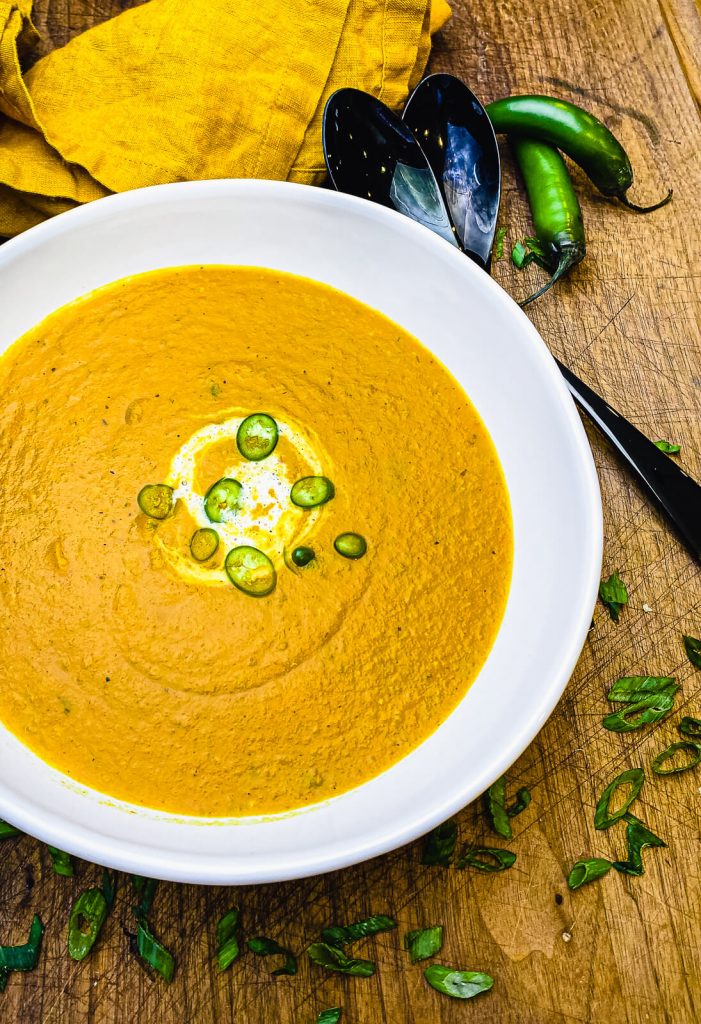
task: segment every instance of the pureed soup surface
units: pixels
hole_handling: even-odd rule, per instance
[[[461,700],[489,652],[504,611],[513,561],[509,499],[495,450],[474,408],[454,379],[416,340],[383,316],[344,294],[306,279],[256,268],[186,267],[127,278],[60,310],[20,339],[0,361],[0,718],[24,743],[64,773],[111,796],[176,813],[210,816],[282,812],[352,789],[395,763],[435,730]],[[223,568],[228,549],[247,543],[267,553],[278,572],[276,588],[263,598],[236,590]],[[268,459],[248,462],[237,449],[236,431],[244,416],[265,411],[279,424],[279,442]],[[208,521],[203,499],[211,485],[225,476],[241,483],[240,507],[221,524]],[[336,496],[308,511],[290,503],[290,486],[307,474],[330,478]],[[161,522],[147,517],[136,503],[141,487],[154,482],[173,486],[173,514]],[[197,563],[189,550],[192,533],[203,526],[217,530],[220,546],[211,559]],[[334,539],[349,530],[367,540],[366,556],[353,561],[336,553]],[[292,565],[289,552],[304,544],[317,556],[305,568]]]

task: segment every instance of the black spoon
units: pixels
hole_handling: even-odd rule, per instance
[[[337,190],[371,200],[405,214],[455,244],[455,234],[436,179],[424,154],[409,128],[383,103],[367,93],[351,88],[335,91],[327,101],[323,119],[322,136],[325,161],[332,182]]]
[[[462,81],[448,74],[434,74],[422,80],[411,95],[402,116],[422,148],[438,182],[462,248],[484,269],[488,269],[496,230],[500,198],[501,175],[499,151],[493,127],[485,109],[477,98]]]
[[[447,238],[446,224],[454,229],[443,203],[429,161],[416,154],[417,145],[412,134],[380,101],[356,90],[347,89],[331,95],[324,114],[323,148],[332,182],[338,190],[379,202],[411,217]],[[581,407],[612,444],[643,487],[666,514],[690,553],[701,562],[701,487],[651,441],[559,362],[557,363],[577,404]],[[420,83],[412,97],[413,108],[422,115],[416,123],[441,179],[445,177],[434,151],[434,142],[447,137],[448,116],[457,118],[449,123],[461,124],[453,108],[461,89],[469,104],[473,95],[458,78],[441,75],[442,89]],[[468,178],[476,164],[471,146],[466,147],[464,172],[451,168],[451,176]],[[484,150],[490,145],[490,136],[485,132],[478,137]],[[487,252],[486,259],[476,258],[483,266],[488,265],[491,252]],[[492,131],[491,140],[498,161],[498,147]],[[489,167],[487,155],[481,155],[480,162]],[[463,223],[467,236],[471,238],[465,215]],[[460,159],[460,150],[456,149],[454,163]],[[413,184],[412,172],[421,186]],[[464,204],[457,209],[468,211]],[[446,79],[454,79],[449,87]]]

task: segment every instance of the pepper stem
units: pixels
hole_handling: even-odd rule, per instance
[[[568,249],[560,254],[558,266],[549,280],[541,288],[524,300],[520,301],[518,305],[522,308],[534,301],[550,289],[564,274],[581,260],[581,252],[574,249]]]
[[[668,193],[663,199],[656,203],[648,206],[640,206],[631,202],[624,193],[615,197],[626,207],[637,213],[645,214],[656,210],[666,205],[672,199],[673,193],[673,189],[669,189]]]

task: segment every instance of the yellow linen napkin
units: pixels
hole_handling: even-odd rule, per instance
[[[399,107],[425,70],[431,36],[451,15],[445,0],[152,0],[84,33],[22,74],[21,62],[37,38],[31,22],[32,0],[0,0],[0,235],[13,235],[56,213],[113,192],[172,181],[228,177],[259,177],[318,183],[324,175],[321,147],[321,117],[327,96],[338,87],[353,86],[375,94],[393,108]]]

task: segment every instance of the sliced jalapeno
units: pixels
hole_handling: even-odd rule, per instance
[[[142,512],[149,517],[158,520],[164,520],[172,514],[174,505],[173,496],[173,488],[164,484],[150,484],[143,487],[137,497],[137,502]]]
[[[195,531],[190,542],[190,550],[193,557],[196,561],[201,562],[209,560],[217,551],[219,544],[219,537],[216,531],[211,528],[202,528]]]
[[[258,597],[268,596],[276,587],[276,570],[271,560],[265,553],[254,547],[246,545],[234,547],[229,551],[225,560],[225,569],[233,585],[247,595]]]
[[[222,478],[213,485],[207,492],[204,499],[204,505],[205,511],[210,521],[218,523],[231,521],[240,508],[243,488],[240,482],[231,478]]]
[[[327,478],[323,476],[308,476],[300,479],[292,486],[290,494],[291,501],[300,508],[313,508],[324,504],[333,498],[335,494],[334,484]]]
[[[279,435],[276,421],[266,413],[254,413],[243,420],[238,429],[236,438],[239,451],[245,458],[251,461],[260,461],[266,459],[273,451],[277,444]]]
[[[339,535],[334,542],[334,547],[339,554],[346,558],[356,560],[361,558],[366,554],[367,548],[367,544],[365,540],[361,535],[351,532],[347,532]]]
[[[315,553],[313,549],[307,546],[300,546],[293,550],[290,557],[294,565],[300,567],[306,567],[315,557]]]

